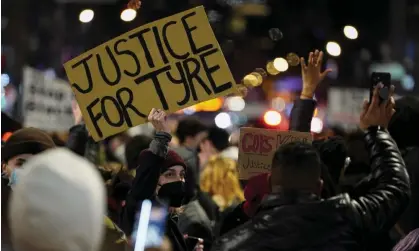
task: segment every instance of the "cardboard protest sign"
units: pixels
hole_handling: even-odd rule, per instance
[[[43,72],[26,66],[23,71],[23,93],[22,102],[23,124],[27,127],[34,127],[48,131],[60,132],[63,131],[68,131],[70,127],[74,125],[74,120],[72,112],[72,103],[73,93],[69,85],[66,81],[49,76]]]
[[[64,66],[77,100],[79,104],[86,124],[93,138],[97,141],[145,122],[149,112],[153,108],[163,109],[168,112],[173,112],[204,101],[234,93],[236,89],[236,84],[208,21],[204,8],[201,6],[151,23],[132,30],[93,49],[67,62]]]
[[[273,155],[280,145],[296,141],[300,141],[310,143],[312,142],[312,135],[307,132],[282,131],[254,128],[240,128],[239,154],[238,165],[240,179],[246,180],[255,175],[262,173],[266,173],[270,172]]]

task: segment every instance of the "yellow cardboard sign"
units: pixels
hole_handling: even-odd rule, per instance
[[[65,63],[64,67],[82,112],[85,123],[93,138],[97,141],[123,131],[129,128],[146,122],[148,114],[152,108],[163,109],[168,112],[173,112],[204,101],[234,93],[236,89],[236,84],[212,30],[203,7],[201,6],[151,23],[132,30],[97,47]]]
[[[280,145],[296,141],[300,141],[310,143],[312,142],[312,135],[307,132],[282,131],[254,128],[240,128],[239,155],[238,161],[239,177],[241,179],[246,180],[253,176],[263,173],[269,173],[271,169],[271,166],[274,154]]]

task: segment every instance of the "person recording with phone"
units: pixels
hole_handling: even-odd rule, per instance
[[[148,149],[141,152],[137,162],[136,175],[131,190],[128,195],[122,218],[122,225],[123,229],[128,236],[132,235],[135,221],[135,216],[139,208],[142,201],[147,200],[163,203],[167,203],[169,208],[169,216],[167,219],[165,233],[172,245],[173,251],[181,251],[188,250],[184,237],[177,227],[177,213],[182,205],[185,195],[185,185],[186,165],[182,158],[173,151],[169,149],[168,145],[171,140],[170,129],[166,119],[166,114],[163,110],[153,108],[149,115],[148,119],[156,130],[155,136]],[[194,250],[200,251],[204,248],[199,241]],[[131,242],[135,242],[135,238],[131,237]]]

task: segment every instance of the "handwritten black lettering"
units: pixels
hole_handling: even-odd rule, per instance
[[[210,67],[209,67],[206,60],[207,57],[219,51],[216,47],[213,49],[205,52],[200,55],[200,58],[202,62],[203,66],[211,86],[215,94],[217,94],[227,90],[232,87],[232,83],[230,82],[225,83],[219,86],[216,85],[215,81],[212,76],[212,74],[219,70],[221,66],[217,65],[214,66]]]
[[[151,29],[149,28],[145,28],[147,29],[142,30],[130,35],[129,38],[137,38],[139,41],[144,51],[144,54],[147,61],[148,65],[150,68],[154,68],[155,66],[154,62],[152,58],[151,53],[147,45],[146,41],[144,37],[144,34],[151,31]]]
[[[93,55],[91,54],[89,55],[80,61],[72,65],[72,69],[74,69],[78,67],[79,65],[83,65],[84,67],[86,76],[88,81],[88,85],[86,89],[82,89],[77,83],[73,83],[72,86],[75,89],[79,92],[85,94],[86,94],[92,91],[93,87],[93,82],[91,72],[89,67],[88,62],[92,57]]]
[[[114,46],[114,50],[117,55],[126,55],[130,56],[134,60],[136,68],[134,72],[130,72],[126,70],[123,71],[125,74],[131,77],[134,77],[138,75],[141,71],[141,67],[140,62],[138,58],[135,53],[129,50],[120,49],[119,46],[120,44],[125,43],[129,40],[125,39],[121,39],[117,41],[116,41]]]
[[[159,51],[161,57],[164,63],[164,64],[168,64],[169,62],[164,50],[161,40],[160,35],[158,31],[157,27],[153,27],[152,30],[155,37],[157,47]]]
[[[96,54],[96,57],[98,65],[99,72],[102,78],[108,85],[113,86],[119,83],[121,79],[121,71],[119,65],[109,46],[106,46],[105,49],[108,55],[111,60],[116,72],[116,76],[114,81],[109,80],[109,79],[106,75],[103,65],[101,57],[99,54]]]
[[[171,65],[168,65],[162,68],[151,72],[135,79],[135,83],[138,85],[150,79],[152,80],[153,84],[158,95],[162,106],[164,110],[168,110],[169,109],[167,101],[165,96],[162,90],[158,77],[161,74],[171,69]]]
[[[182,63],[180,62],[178,62],[175,64],[180,76],[179,79],[174,78],[169,70],[166,74],[170,82],[171,82],[175,84],[183,84],[185,93],[184,99],[180,101],[176,101],[179,106],[182,106],[188,103],[190,99],[190,90],[188,84],[188,80],[187,82],[185,74],[183,70]]]
[[[183,60],[189,57],[190,53],[189,52],[185,53],[182,55],[175,53],[169,42],[167,34],[167,31],[170,26],[177,24],[177,22],[175,21],[170,21],[163,26],[162,31],[162,35],[163,41],[165,45],[171,56],[177,59],[182,60]]]
[[[196,12],[192,12],[188,14],[187,14],[181,18],[182,23],[184,27],[186,34],[190,44],[191,48],[193,54],[199,54],[204,51],[211,49],[215,45],[209,44],[205,45],[199,48],[197,48],[197,47],[194,40],[192,36],[192,31],[196,30],[197,28],[197,26],[192,26],[192,27],[187,23],[187,19],[196,15]]]
[[[141,117],[146,118],[146,115],[137,110],[137,109],[132,103],[134,98],[133,91],[130,89],[125,87],[120,89],[116,92],[116,95],[119,105],[122,106],[122,114],[124,118],[125,121],[129,127],[133,126],[131,119],[129,115],[128,110],[129,109],[136,113],[137,115]],[[123,96],[124,92],[128,94],[128,99],[125,103],[123,100]]]
[[[194,100],[197,101],[198,99],[195,88],[193,79],[194,80],[195,79],[201,86],[208,95],[212,94],[212,92],[199,75],[200,71],[200,63],[197,59],[193,58],[189,58],[183,61],[183,65],[192,95]]]
[[[124,123],[124,119],[122,115],[122,110],[118,103],[118,101],[114,98],[110,96],[106,96],[101,99],[101,109],[105,119],[108,124],[114,127],[119,127],[123,125]],[[109,100],[117,110],[117,114],[119,117],[117,121],[115,122],[112,121],[108,114],[109,106],[107,108],[106,103],[107,100]]]
[[[99,118],[100,120],[103,116],[101,112],[97,113],[96,116],[93,112],[93,108],[100,102],[100,98],[96,98],[86,107],[88,114],[97,133],[99,137],[103,137],[103,133],[98,124]]]

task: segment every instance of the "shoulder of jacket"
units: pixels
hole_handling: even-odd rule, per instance
[[[326,200],[329,203],[342,213],[342,217],[348,218],[348,220],[350,220],[351,225],[356,226],[360,226],[361,222],[361,221],[358,209],[360,207],[356,200],[353,200],[348,193],[343,193],[336,196],[330,198]]]

